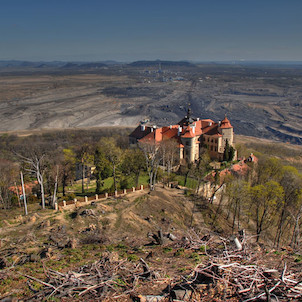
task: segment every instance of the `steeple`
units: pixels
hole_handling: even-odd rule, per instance
[[[228,119],[226,114],[225,113],[225,117],[221,122],[220,128],[233,128],[229,120]]]
[[[193,123],[194,121],[191,116],[192,112],[190,105],[192,104],[188,103],[188,108],[187,112],[186,121],[188,125]]]

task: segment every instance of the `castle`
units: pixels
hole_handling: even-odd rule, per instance
[[[199,157],[202,146],[208,149],[211,159],[221,161],[223,160],[225,148],[226,144],[233,147],[233,128],[230,122],[226,116],[221,122],[215,122],[210,119],[191,118],[191,109],[189,108],[185,117],[177,124],[158,128],[155,126],[148,126],[143,123],[138,126],[129,136],[130,145],[135,145],[140,141],[152,140],[159,143],[162,141],[169,139],[174,139],[177,143],[179,150],[179,159],[181,163],[186,162],[195,162]]]

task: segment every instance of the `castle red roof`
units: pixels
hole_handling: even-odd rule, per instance
[[[220,134],[218,130],[218,124],[216,123],[214,123],[210,126],[208,126],[203,129],[203,133],[209,135],[218,135]]]
[[[220,129],[224,129],[233,128],[229,120],[225,117],[221,123],[219,124],[210,119],[197,119],[193,121],[189,122],[185,119],[184,119],[176,125],[172,125],[158,128],[147,126],[142,125],[137,127],[129,136],[135,138],[139,141],[154,141],[157,143],[167,139],[175,139],[179,145],[179,147],[183,147],[182,146],[181,138],[188,138],[199,137],[203,134],[216,137],[221,136]]]
[[[184,131],[184,132],[181,136],[184,138],[192,138],[196,136],[195,132],[194,134],[193,131],[192,127],[188,126]]]
[[[221,121],[221,125],[220,128],[225,129],[229,128],[233,128],[230,122],[225,115],[225,118]]]
[[[151,127],[145,126],[143,131],[142,128],[143,130],[143,128],[140,124],[138,127],[134,129],[134,130],[129,136],[134,138],[138,140],[144,137],[151,132]]]
[[[164,127],[160,128],[162,129],[162,135],[163,139],[167,139],[175,137],[179,136],[178,135],[178,125],[174,125],[169,127]]]

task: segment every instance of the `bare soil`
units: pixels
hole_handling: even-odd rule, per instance
[[[302,93],[301,88],[302,80],[301,69],[269,68],[246,68],[222,66],[201,65],[190,68],[162,66],[161,73],[154,67],[143,66],[135,67],[126,65],[111,67],[97,72],[85,71],[78,72],[72,69],[67,72],[58,69],[41,72],[33,70],[24,74],[21,70],[13,72],[0,72],[0,116],[1,120],[0,131],[13,131],[29,129],[58,129],[109,126],[135,126],[142,120],[150,120],[152,124],[165,125],[177,123],[186,113],[186,109],[189,102],[196,117],[220,120],[227,114],[231,121],[237,134],[248,135],[301,144],[302,126],[301,119]]]

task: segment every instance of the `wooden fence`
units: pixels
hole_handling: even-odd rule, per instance
[[[126,194],[138,191],[142,191],[147,188],[149,188],[149,185],[145,186],[141,185],[138,187],[131,187],[133,188],[112,192],[114,193],[95,194],[95,196],[86,196],[83,198],[76,198],[72,200],[64,200],[57,203],[55,203],[55,210],[59,210],[58,209],[59,206],[64,208],[68,205],[76,204],[81,203],[86,203],[94,201],[97,201],[111,197],[118,197],[126,195]]]

